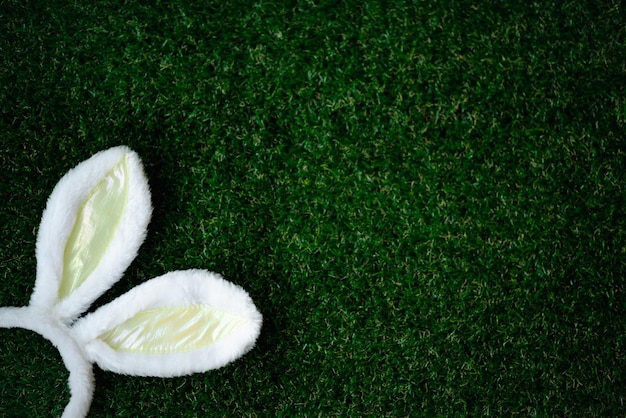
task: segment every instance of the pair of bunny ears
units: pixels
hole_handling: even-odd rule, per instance
[[[219,368],[241,356],[252,348],[260,332],[262,318],[248,294],[242,288],[223,279],[217,274],[202,270],[175,271],[145,282],[93,312],[82,316],[92,303],[119,279],[132,261],[145,237],[152,210],[149,187],[138,155],[127,147],[121,146],[99,152],[67,173],[54,188],[42,217],[36,244],[37,269],[35,286],[28,307],[0,307],[0,327],[29,329],[49,340],[56,346],[69,373],[70,400],[65,408],[63,418],[85,417],[89,410],[95,387],[92,364],[96,363],[102,369],[130,375],[172,377]]]

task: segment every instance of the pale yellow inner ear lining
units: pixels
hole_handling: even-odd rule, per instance
[[[96,186],[82,204],[65,248],[63,262],[63,274],[58,293],[59,300],[64,299],[79,287],[94,270],[109,246],[124,212],[128,198],[128,177],[127,156],[125,155],[106,175]]]
[[[190,305],[182,306],[164,307],[141,312],[98,337],[116,351],[120,351],[151,354],[185,352],[209,346],[229,336],[238,331],[248,323],[247,319],[213,307],[208,305]]]

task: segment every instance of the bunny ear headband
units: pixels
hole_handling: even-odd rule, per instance
[[[121,146],[97,153],[68,172],[58,183],[50,196],[40,224],[36,247],[37,266],[35,287],[27,307],[0,307],[0,328],[20,327],[34,331],[52,342],[60,352],[63,361],[69,372],[70,398],[62,417],[84,417],[88,412],[95,387],[92,366],[95,362],[102,369],[130,375],[168,377],[177,376],[219,368],[241,356],[252,348],[260,332],[262,318],[249,296],[242,288],[224,280],[217,274],[202,270],[175,271],[147,281],[90,314],[80,317],[92,303],[118,280],[135,257],[144,239],[152,210],[148,185],[138,155],[128,148]]]

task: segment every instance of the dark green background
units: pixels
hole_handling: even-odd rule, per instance
[[[155,210],[146,243],[122,280],[96,303],[101,304],[150,278],[175,269],[202,268],[213,270],[247,289],[266,319],[256,348],[237,362],[219,370],[183,378],[155,379],[120,376],[96,369],[97,389],[90,416],[166,417],[177,416],[375,416],[620,416],[625,404],[626,219],[624,215],[626,168],[626,9],[620,1],[292,1],[0,1],[0,305],[26,305],[34,284],[36,231],[48,195],[64,172],[99,150],[126,143],[142,156],[152,189]],[[28,331],[4,330],[0,332],[0,416],[47,416],[60,413],[68,399],[67,374],[53,345]]]

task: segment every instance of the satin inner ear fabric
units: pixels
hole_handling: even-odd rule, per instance
[[[66,297],[79,287],[93,271],[100,261],[111,241],[124,212],[128,198],[128,174],[127,159],[125,155],[105,176],[95,187],[83,203],[77,215],[76,221],[65,248],[63,263],[63,274],[58,295],[60,300]]]
[[[166,307],[141,312],[98,337],[116,351],[121,351],[141,353],[172,353],[189,351],[206,347],[219,341],[238,331],[248,323],[247,319],[207,305],[180,306]]]

